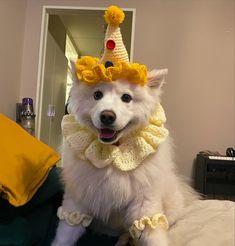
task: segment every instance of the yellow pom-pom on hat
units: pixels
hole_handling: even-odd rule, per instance
[[[107,24],[115,26],[119,26],[124,20],[125,16],[124,12],[119,8],[116,6],[110,6],[105,12],[104,18]]]

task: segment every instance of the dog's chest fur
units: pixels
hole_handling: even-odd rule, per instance
[[[138,200],[138,202],[145,199],[149,196],[155,196],[159,199],[162,195],[165,186],[164,185],[165,175],[169,175],[163,166],[159,159],[163,153],[154,153],[151,157],[146,159],[144,164],[132,171],[126,172],[121,171],[111,166],[99,169],[86,161],[79,160],[71,149],[65,144],[64,149],[64,176],[66,187],[66,192],[71,195],[78,205],[78,208],[85,212],[106,223],[111,224],[111,226],[118,228],[123,222],[121,218],[127,218],[126,212],[129,206],[133,206],[133,201]],[[165,161],[169,161],[166,155]],[[168,165],[168,172],[170,172],[169,165]],[[161,152],[165,152],[163,148]],[[158,165],[155,164],[159,161]]]

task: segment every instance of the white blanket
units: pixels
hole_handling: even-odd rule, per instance
[[[203,200],[195,202],[187,208],[186,208],[183,216],[169,230],[171,242],[170,246],[235,246],[235,203],[230,201],[208,200]]]

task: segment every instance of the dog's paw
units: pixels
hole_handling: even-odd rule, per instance
[[[165,230],[157,229],[156,229],[152,231],[144,234],[141,237],[139,243],[140,246],[169,246],[169,243],[168,236]]]
[[[129,233],[125,233],[121,235],[118,240],[116,244],[114,245],[117,246],[126,246],[128,244],[129,240]]]
[[[125,233],[121,235],[118,240],[116,244],[114,245],[117,246],[137,246],[137,245],[132,238],[131,238],[129,233]]]
[[[63,243],[58,243],[60,242],[53,241],[51,245],[52,246],[67,246],[67,244]]]

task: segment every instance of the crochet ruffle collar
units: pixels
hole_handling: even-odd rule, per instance
[[[138,167],[146,157],[155,152],[160,144],[165,141],[168,135],[168,130],[164,126],[166,119],[164,111],[161,105],[157,104],[155,113],[150,117],[148,125],[121,139],[119,146],[104,144],[98,141],[97,136],[93,132],[77,123],[73,115],[65,115],[62,121],[62,129],[63,135],[68,144],[75,152],[78,158],[83,160],[87,160],[97,168],[103,168],[109,165],[112,165],[122,171],[129,171]]]

